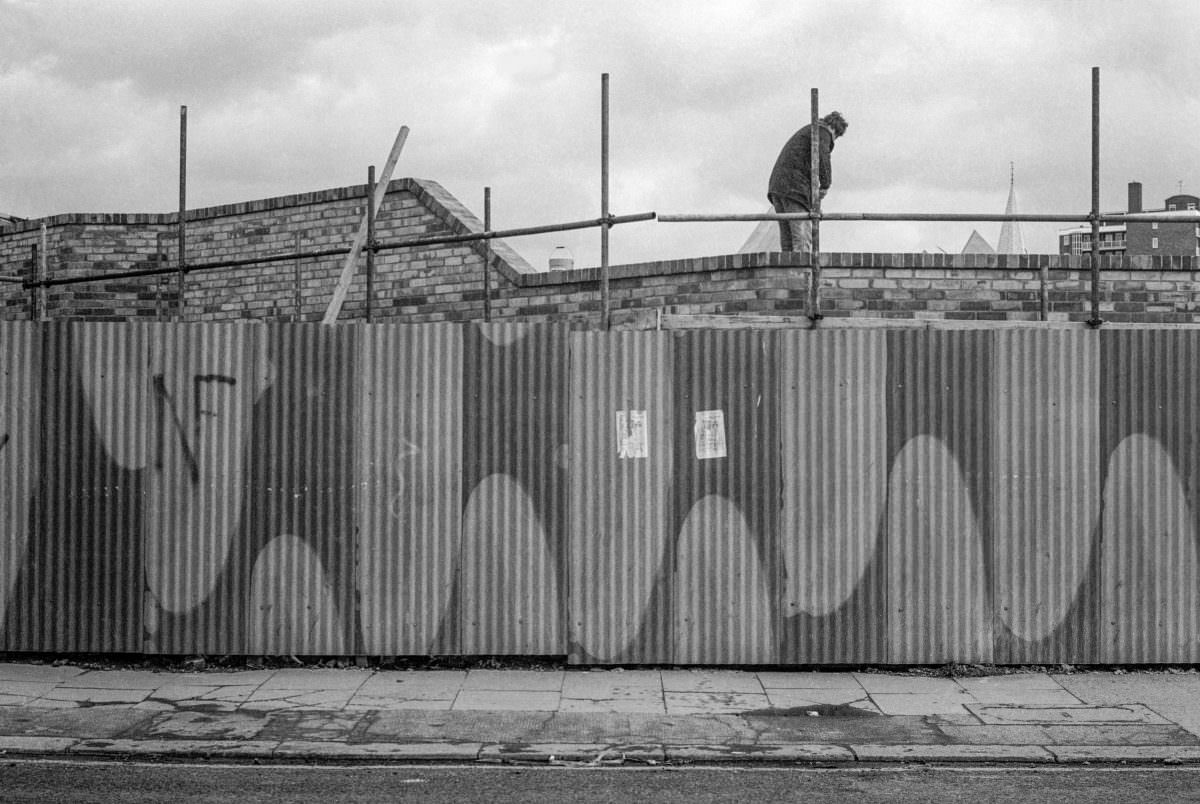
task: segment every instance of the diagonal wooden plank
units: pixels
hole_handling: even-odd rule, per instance
[[[370,210],[368,209],[347,255],[330,303],[321,323],[328,324],[336,323],[357,268],[358,258],[367,238]],[[394,170],[409,133],[408,126],[401,126],[375,189],[374,209],[377,215],[385,197]]]

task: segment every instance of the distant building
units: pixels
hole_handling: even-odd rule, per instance
[[[1101,255],[1136,256],[1200,256],[1200,197],[1182,193],[1168,197],[1161,209],[1143,210],[1141,182],[1131,182],[1128,186],[1127,214],[1166,215],[1179,218],[1179,222],[1151,222],[1132,221],[1101,226],[1099,248]],[[1090,224],[1059,231],[1059,253],[1066,255],[1090,254],[1092,245]]]
[[[996,254],[995,250],[977,230],[973,230],[966,243],[961,250],[960,254]]]
[[[1026,253],[1020,223],[1012,221],[1003,221],[1001,227],[1000,236],[996,252],[1000,254],[1021,254]],[[1004,215],[1014,215],[1018,214],[1017,202],[1015,190],[1015,173],[1010,162],[1010,190]]]
[[[997,248],[993,248],[977,230],[973,230],[960,252],[962,254],[1026,254],[1020,222],[1002,221]],[[1010,164],[1010,189],[1004,215],[1018,215],[1018,208],[1015,187],[1015,174]]]

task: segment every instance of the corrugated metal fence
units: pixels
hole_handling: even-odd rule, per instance
[[[577,663],[807,664],[877,663],[1200,662],[1200,332],[1188,330],[793,330],[580,333],[549,325],[40,324],[0,323],[0,651],[328,655],[564,654]]]

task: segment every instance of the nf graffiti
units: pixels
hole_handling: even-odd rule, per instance
[[[167,430],[172,429],[177,437],[193,484],[200,483],[200,469],[194,447],[201,437],[202,417],[218,417],[217,406],[209,400],[211,407],[205,407],[205,389],[214,384],[223,384],[231,388],[237,385],[236,379],[227,375],[211,374],[195,375],[192,381],[193,387],[192,402],[193,418],[191,440],[187,436],[187,430],[179,407],[167,389],[164,374],[156,374],[152,378],[157,418],[157,444],[155,460],[155,469],[163,470],[166,447]]]

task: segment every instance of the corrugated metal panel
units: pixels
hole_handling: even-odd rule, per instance
[[[264,327],[245,324],[151,324],[150,357],[145,379],[150,395],[144,415],[150,441],[150,456],[145,468],[144,520],[146,571],[146,653],[245,653],[244,629],[235,627],[246,604],[235,578],[242,573],[250,538],[246,508],[254,503],[249,491],[251,433],[255,402],[267,387]]]
[[[571,623],[570,660],[585,663],[665,663],[671,660],[670,614],[672,569],[671,548],[675,532],[670,529],[670,493],[672,482],[672,336],[666,333],[616,332],[612,333],[578,333],[571,336]]]
[[[250,497],[254,502],[246,524],[247,532],[236,548],[241,571],[236,582],[249,601],[250,617],[246,637],[246,651],[257,654],[349,654],[358,652],[358,621],[355,603],[355,502],[355,439],[358,432],[357,369],[356,361],[358,328],[303,325],[271,325],[267,327],[267,387],[255,406],[252,427]]]
[[[723,332],[579,334],[570,372],[566,330],[541,325],[452,328],[0,323],[0,576],[6,584],[3,648],[17,651],[349,654],[365,651],[563,654],[567,566],[572,572],[572,660],[703,663],[1027,661],[1200,662],[1200,333],[1192,331],[1019,332]],[[617,457],[617,411],[625,412],[622,450],[640,451],[631,412],[645,410],[647,459]],[[871,540],[886,470],[885,550]],[[574,394],[573,450],[568,450],[569,386]],[[1096,547],[1098,499],[1103,501],[1102,550]]]
[[[18,573],[25,564],[26,549],[30,539],[31,509],[40,474],[39,450],[41,439],[41,403],[40,396],[41,328],[25,322],[0,322],[0,629],[0,650],[8,650],[6,620]]]
[[[1099,551],[1099,340],[1096,332],[1051,330],[1006,330],[993,332],[992,474],[995,601],[997,624],[996,661],[1008,663],[1095,662],[1097,589],[1094,570]]]
[[[783,643],[781,660],[788,663],[878,663],[886,661],[886,580],[885,517],[888,474],[886,341],[884,331],[852,330],[780,332],[780,365],[782,497],[781,538],[784,558]]]
[[[464,479],[463,544],[461,582],[463,652],[471,654],[565,655],[566,515],[567,468],[568,360],[566,328],[552,325],[487,324],[469,326],[464,332]]]
[[[989,551],[985,527],[991,522],[988,484],[991,380],[990,333],[981,331],[888,331],[887,369],[890,397],[888,416],[889,467],[888,546],[889,658],[894,663],[986,662],[992,659],[992,627]]]
[[[146,459],[146,431],[142,421],[149,400],[143,379],[147,356],[147,328],[138,325],[78,323],[46,326],[43,356],[46,369],[41,392],[47,436],[35,526],[9,605],[8,630],[12,650],[67,652],[137,652],[141,650],[143,570],[141,518],[142,469]]]
[[[422,655],[458,653],[457,613],[451,608],[453,584],[457,574],[462,528],[462,328],[454,325],[373,325],[362,330],[361,422],[358,430],[361,523],[359,533],[358,579],[362,612],[363,652],[373,655]]]
[[[675,333],[674,416],[675,461],[671,532],[676,536],[676,569],[674,610],[675,662],[730,664],[773,663],[778,661],[780,558],[778,539],[779,459],[775,341],[772,333],[745,331]]]
[[[1200,533],[1200,349],[1200,332],[1175,330],[1122,330],[1101,332],[1101,374],[1103,485],[1102,627],[1100,662],[1195,662],[1200,660],[1200,562],[1196,556]]]

